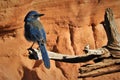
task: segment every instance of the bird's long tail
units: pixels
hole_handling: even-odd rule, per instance
[[[50,67],[50,60],[48,56],[47,50],[46,49],[45,44],[44,44],[40,42],[38,42],[42,55],[42,58],[44,62],[45,67],[49,69]]]

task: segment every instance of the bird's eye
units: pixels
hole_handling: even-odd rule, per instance
[[[34,16],[31,16],[31,18],[34,18]]]

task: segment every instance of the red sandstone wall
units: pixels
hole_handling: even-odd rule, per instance
[[[23,25],[24,27],[24,17],[29,10],[36,10],[40,12],[45,14],[45,16],[41,18],[41,22],[44,24],[45,30],[47,34],[47,49],[51,51],[62,53],[67,53],[71,55],[79,55],[83,53],[84,46],[88,44],[89,44],[91,48],[98,48],[105,45],[107,43],[107,39],[106,34],[103,27],[100,23],[103,21],[104,17],[104,13],[105,9],[109,7],[113,9],[117,25],[120,26],[120,0],[1,0],[0,3],[0,80],[77,80],[78,74],[78,70],[81,64],[72,64],[60,62],[56,62],[51,60],[51,69],[47,70],[44,66],[42,61],[37,61],[28,59],[28,54],[27,49],[32,43],[27,42],[23,36],[24,30]],[[113,74],[105,75],[95,78],[91,78],[91,80],[101,80],[101,77],[102,78],[106,80],[119,80],[120,78],[120,73],[115,73]],[[90,80],[90,78],[85,79]]]

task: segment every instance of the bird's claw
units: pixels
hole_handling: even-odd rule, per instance
[[[29,57],[30,59],[39,60],[39,55],[35,49],[32,49],[31,47],[29,48],[28,49],[29,53]]]

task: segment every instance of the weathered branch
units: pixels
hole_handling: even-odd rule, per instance
[[[91,65],[84,66],[79,69],[81,71],[79,72],[83,74],[84,73],[90,72],[94,70],[106,67],[118,64],[120,64],[120,59],[104,59],[104,60],[95,64]]]
[[[99,48],[101,49],[93,50],[85,49],[86,54],[80,56],[79,54],[78,56],[72,55],[66,55],[61,53],[57,53],[48,51],[49,58],[53,60],[65,62],[73,63],[86,62],[87,61],[96,59],[98,57],[106,57],[110,56],[110,55],[109,51],[105,48]],[[42,58],[40,50],[35,49],[31,49],[30,48],[29,53],[32,57],[34,59],[36,59],[41,60]]]
[[[120,65],[111,65],[113,66],[109,66],[104,68],[97,69],[87,73],[81,74],[80,75],[78,78],[92,77],[96,77],[101,75],[108,74],[120,71]]]

